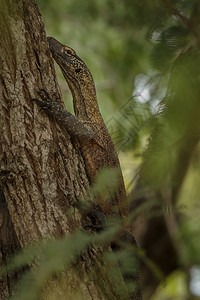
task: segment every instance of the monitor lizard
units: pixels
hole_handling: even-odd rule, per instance
[[[99,219],[97,223],[101,223],[104,217],[113,216],[119,217],[122,219],[128,215],[128,208],[125,187],[118,157],[115,147],[101,115],[98,104],[97,99],[94,81],[92,76],[87,66],[77,55],[75,51],[71,48],[62,44],[52,37],[47,37],[51,53],[54,59],[59,66],[67,82],[72,94],[75,116],[63,109],[58,102],[51,99],[46,91],[42,90],[38,92],[40,99],[36,98],[32,99],[49,114],[53,116],[57,122],[64,126],[71,136],[78,139],[83,158],[85,163],[86,171],[88,177],[91,185],[94,184],[98,174],[103,168],[113,168],[117,169],[118,182],[115,191],[111,196],[109,201],[104,201],[102,196],[95,198],[96,207],[92,211],[93,217]],[[119,235],[121,240],[129,241],[134,245],[136,242],[125,224]],[[142,299],[140,291],[138,291],[134,299]]]

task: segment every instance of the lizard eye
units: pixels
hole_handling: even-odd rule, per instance
[[[75,56],[76,54],[74,50],[67,46],[64,46],[62,50],[63,53],[68,54],[72,56]]]

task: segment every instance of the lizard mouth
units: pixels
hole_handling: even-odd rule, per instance
[[[55,59],[57,63],[58,59],[58,58],[62,58],[66,60],[66,55],[64,55],[63,51],[64,45],[57,41],[55,38],[51,37],[47,37],[47,40],[49,44],[49,47],[54,59]]]
[[[55,51],[57,48],[57,52],[59,49],[60,51],[63,46],[61,43],[54,38],[52,37],[47,37],[47,40],[49,44],[51,51]]]
[[[72,72],[74,71],[73,61],[64,53],[63,52],[64,45],[57,41],[55,38],[51,37],[47,37],[47,40],[49,44],[49,47],[53,57],[58,65],[59,65],[63,73],[68,77],[69,77],[70,73],[72,76]]]

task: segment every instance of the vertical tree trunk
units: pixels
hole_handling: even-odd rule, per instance
[[[43,113],[31,99],[37,96],[36,91],[43,88],[51,95],[58,92],[53,63],[47,43],[43,23],[38,8],[33,0],[0,0],[1,15],[0,20],[0,128],[0,227],[0,248],[1,266],[5,263],[6,259],[33,241],[51,236],[61,236],[66,235],[81,227],[81,217],[75,205],[78,199],[86,195],[86,191],[89,185],[81,155],[77,145],[72,142],[67,132],[64,133],[56,123]],[[82,299],[126,299],[124,296],[120,298],[111,284],[108,274],[101,274],[105,287],[100,287],[98,283],[92,283],[89,278],[81,283]],[[10,295],[17,278],[15,274],[1,278],[0,287],[0,299],[4,299]],[[77,274],[73,279],[74,287],[81,281]]]

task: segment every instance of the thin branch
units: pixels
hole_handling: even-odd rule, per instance
[[[162,0],[162,1],[166,7],[172,14],[173,15],[179,20],[179,22],[186,26],[193,34],[195,37],[200,47],[200,34],[193,19],[191,14],[191,18],[189,18],[182,14],[178,9],[174,8],[171,2],[171,1],[166,0]],[[198,4],[198,12],[200,8]]]
[[[181,12],[175,9],[173,9],[172,12],[173,15],[184,25],[189,29],[190,29],[190,30],[194,35],[195,36],[198,43],[200,46],[200,34],[197,29],[194,23],[193,21],[192,23],[192,19],[188,19],[187,17],[180,13]]]
[[[197,22],[199,22],[200,6],[200,1],[198,0],[196,0],[198,1],[194,4],[192,12],[190,18],[191,22],[194,24]]]

